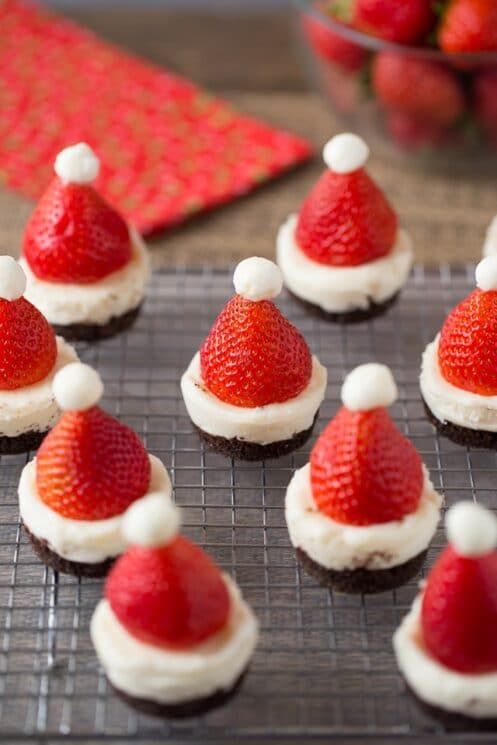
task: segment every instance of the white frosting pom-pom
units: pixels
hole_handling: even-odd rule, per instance
[[[485,238],[485,241],[483,247],[483,256],[491,256],[497,254],[497,214],[492,220],[488,227]]]
[[[268,300],[274,298],[281,292],[283,284],[283,280],[281,272],[278,266],[273,262],[265,258],[259,257],[250,257],[240,262],[236,268],[233,277],[233,281],[236,293],[249,300],[254,301]]]
[[[479,504],[469,501],[461,501],[450,508],[446,514],[445,523],[448,540],[457,554],[469,557],[479,556],[494,550],[497,546],[497,518],[491,511]]]
[[[323,150],[323,156],[325,163],[329,169],[336,173],[343,174],[350,173],[357,170],[365,165],[368,159],[370,152],[369,147],[361,137],[352,133],[343,133],[335,136],[326,143]]]
[[[143,546],[152,548],[166,545],[172,541],[178,533],[181,521],[181,515],[178,507],[162,493],[156,492],[132,504],[127,510],[123,518],[122,531],[125,539],[129,544]]]
[[[55,172],[64,183],[70,183],[87,184],[93,182],[99,174],[100,161],[88,144],[82,142],[64,149],[57,155],[54,166]]]
[[[98,372],[88,365],[78,362],[74,362],[65,366],[55,375],[52,387],[53,393],[57,403],[62,410],[79,411],[88,409],[97,404],[103,394],[103,383]]]
[[[375,363],[369,363],[357,367],[348,374],[344,381],[341,392],[342,401],[345,407],[352,411],[366,411],[381,407],[388,407],[394,403],[398,396],[397,387],[390,369],[386,365]]]
[[[26,287],[26,277],[23,270],[16,260],[10,256],[0,256],[0,298],[10,301],[19,299],[24,294]]]
[[[484,291],[497,290],[497,255],[491,255],[493,256],[488,256],[480,261],[476,268],[475,272],[476,284],[478,288]]]

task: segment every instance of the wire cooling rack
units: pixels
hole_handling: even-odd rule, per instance
[[[63,738],[81,742],[148,742],[295,741],[312,740],[396,742],[413,740],[456,742],[458,738],[422,716],[406,694],[395,665],[391,645],[391,635],[416,594],[416,581],[394,592],[368,597],[333,595],[319,587],[298,568],[285,526],[283,505],[285,489],[294,470],[307,462],[308,448],[286,458],[253,464],[236,463],[204,450],[187,417],[179,392],[178,379],[232,290],[229,273],[208,271],[193,273],[180,270],[155,274],[143,314],[132,332],[99,345],[80,347],[81,358],[100,369],[106,384],[105,406],[134,428],[171,471],[177,501],[185,510],[185,532],[208,550],[225,570],[233,574],[260,619],[263,635],[244,687],[232,703],[202,718],[172,724],[133,713],[109,689],[93,653],[88,631],[90,615],[101,594],[102,582],[59,576],[40,565],[20,527],[15,489],[26,457],[1,457],[0,474],[0,742],[54,743]],[[402,393],[392,413],[402,430],[412,438],[448,503],[461,498],[477,498],[495,508],[495,454],[467,450],[435,436],[420,406],[417,379],[421,351],[436,332],[446,313],[473,285],[473,269],[450,270],[447,266],[429,274],[418,266],[397,305],[384,318],[345,329],[310,318],[284,296],[280,307],[298,326],[329,371],[330,382],[318,425],[318,432],[338,408],[340,386],[344,373],[356,364],[375,359],[391,365]],[[440,529],[429,552],[430,563],[445,541]],[[495,742],[495,736],[481,736],[477,740]]]

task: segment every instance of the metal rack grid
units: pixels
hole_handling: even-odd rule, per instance
[[[55,742],[64,737],[85,742],[221,741],[228,740],[366,738],[370,741],[457,740],[421,714],[405,693],[392,656],[391,635],[416,593],[416,581],[394,592],[368,597],[333,595],[319,587],[298,568],[285,528],[283,505],[285,489],[293,471],[308,459],[308,448],[282,459],[253,464],[236,463],[204,450],[192,428],[180,397],[178,379],[232,289],[229,273],[176,271],[156,273],[142,317],[132,332],[99,345],[80,347],[82,358],[100,369],[106,384],[105,406],[142,435],[150,451],[164,460],[172,475],[177,502],[185,508],[185,532],[208,550],[235,577],[260,618],[262,638],[243,689],[231,704],[205,717],[172,724],[133,713],[109,689],[94,656],[88,632],[89,619],[101,592],[101,582],[57,575],[40,565],[20,527],[15,490],[26,457],[2,457],[0,470],[0,742]],[[436,436],[422,414],[417,383],[420,354],[449,310],[473,285],[473,268],[426,273],[418,266],[401,299],[385,318],[345,329],[310,318],[285,297],[280,300],[283,310],[300,328],[330,373],[327,401],[322,405],[318,431],[336,410],[343,373],[360,362],[376,359],[391,365],[402,393],[392,415],[419,449],[437,487],[444,492],[448,503],[460,498],[477,498],[496,509],[495,454],[466,450]],[[445,541],[440,529],[429,552],[431,562]],[[495,741],[495,736],[481,736],[477,740]]]

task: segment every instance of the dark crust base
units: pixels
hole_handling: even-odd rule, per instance
[[[300,548],[296,548],[297,559],[307,573],[321,585],[339,592],[351,594],[374,594],[397,588],[406,583],[420,572],[426,557],[427,549],[401,565],[382,570],[369,570],[360,568],[352,570],[344,570],[340,571],[328,569],[320,565],[312,559]]]
[[[65,559],[49,548],[46,541],[37,537],[31,533],[29,529],[23,523],[23,527],[31,542],[33,549],[42,562],[47,566],[58,572],[73,575],[77,577],[94,578],[100,578],[106,576],[116,559],[110,558],[102,562],[94,564],[76,562]]]
[[[55,333],[70,341],[84,341],[91,342],[109,338],[129,328],[133,325],[139,314],[142,304],[120,316],[112,317],[107,323],[103,325],[76,323],[77,324],[62,325],[52,324]]]
[[[0,436],[0,454],[9,455],[14,455],[36,450],[40,446],[48,431],[36,431],[32,430],[13,437],[6,436],[4,435]]]
[[[332,323],[349,324],[361,323],[382,315],[387,312],[399,297],[400,291],[396,293],[385,301],[381,303],[376,303],[370,299],[370,306],[366,309],[360,309],[344,312],[329,312],[314,304],[297,296],[287,288],[288,292],[297,303],[312,315]]]
[[[441,435],[458,444],[483,449],[497,450],[497,433],[481,430],[474,430],[448,422],[442,422],[435,416],[426,403],[422,398],[427,417]]]
[[[319,413],[319,410],[315,416],[312,424],[310,428],[295,434],[292,438],[263,445],[242,440],[235,438],[229,439],[219,436],[212,435],[204,431],[192,422],[201,439],[205,441],[209,448],[221,454],[236,460],[251,461],[258,461],[285,456],[304,445],[311,435]]]
[[[497,718],[479,718],[471,717],[455,712],[451,712],[431,704],[421,699],[409,686],[404,679],[407,690],[410,695],[416,702],[419,707],[424,713],[442,723],[446,730],[454,732],[461,731],[497,731]]]
[[[139,711],[146,714],[157,717],[179,719],[197,716],[208,712],[225,704],[234,697],[238,690],[241,686],[248,670],[245,670],[237,680],[231,689],[224,691],[220,690],[209,696],[185,702],[174,704],[163,704],[152,700],[135,697],[110,684],[115,692],[126,704]]]

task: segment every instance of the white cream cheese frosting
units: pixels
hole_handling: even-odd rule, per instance
[[[445,380],[439,366],[438,357],[439,335],[426,348],[423,354],[420,381],[420,387],[423,398],[431,411],[439,421],[443,422],[447,421],[469,429],[497,432],[497,396],[484,396],[457,387]]]
[[[61,413],[52,391],[52,382],[57,372],[63,367],[79,359],[75,351],[62,337],[56,337],[57,355],[55,364],[49,375],[40,381],[31,385],[13,390],[0,390],[0,435],[14,437],[26,432],[35,431],[44,432],[51,428],[59,418]]]
[[[90,629],[91,637],[100,661],[111,683],[129,695],[166,704],[174,704],[192,701],[209,696],[218,691],[229,691],[248,666],[258,639],[258,623],[249,606],[245,603],[237,586],[228,576],[223,575],[230,595],[231,609],[226,626],[209,639],[189,650],[169,650],[144,643],[130,634],[119,621],[113,612],[107,600],[100,601],[92,618]]]
[[[112,317],[118,317],[134,309],[142,302],[150,273],[150,263],[147,249],[142,239],[134,228],[130,228],[132,255],[130,260],[125,266],[96,282],[89,284],[61,283],[51,282],[40,279],[33,273],[24,257],[19,260],[27,279],[27,287],[25,297],[39,309],[51,324],[68,325],[77,323],[86,324],[105,325]]]
[[[194,424],[207,433],[229,439],[235,438],[263,445],[292,438],[297,433],[309,429],[324,398],[327,382],[327,372],[316,357],[312,357],[312,372],[310,381],[304,390],[297,396],[282,403],[276,403],[252,408],[235,406],[222,401],[206,389],[201,374],[200,352],[197,352],[181,379],[181,388],[185,404],[189,415]]]
[[[409,686],[420,699],[430,704],[448,711],[476,718],[497,717],[497,673],[473,674],[464,674],[450,669],[434,658],[424,645],[421,624],[421,608],[422,598],[420,594],[415,600],[410,611],[394,634],[393,643],[399,669]]]
[[[341,267],[329,266],[313,261],[299,247],[295,238],[295,233],[298,216],[293,214],[280,228],[277,238],[277,262],[282,272],[285,284],[290,291],[300,298],[316,305],[328,312],[345,312],[356,309],[368,309],[372,302],[379,303],[385,302],[396,294],[407,281],[413,262],[413,253],[410,236],[403,229],[399,230],[395,245],[387,255],[362,265],[350,267]]]
[[[40,539],[45,540],[53,551],[67,560],[91,564],[102,562],[109,558],[117,556],[123,552],[127,544],[121,529],[125,513],[103,520],[88,521],[70,519],[59,514],[43,503],[37,491],[36,478],[36,458],[23,468],[19,485],[19,499],[20,513],[24,523],[31,533]],[[166,499],[170,499],[172,488],[168,473],[160,460],[150,454],[151,472],[151,480],[147,493],[138,501],[142,502],[158,492],[162,493]]]
[[[352,526],[339,523],[318,510],[313,498],[310,475],[310,463],[296,471],[288,487],[285,502],[285,517],[291,541],[295,548],[301,548],[315,562],[328,569],[339,570],[362,568],[370,570],[385,569],[402,564],[425,550],[434,534],[439,520],[442,498],[435,490],[430,480],[427,469],[423,466],[424,477],[422,494],[417,509],[402,519],[369,526]]]

